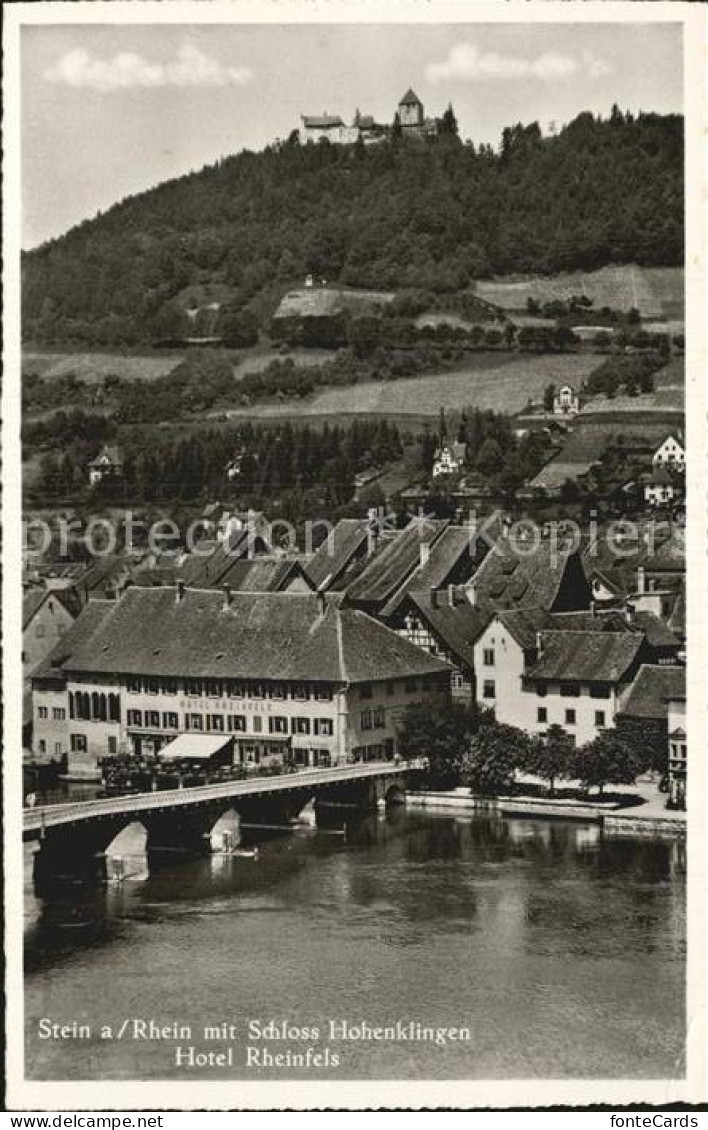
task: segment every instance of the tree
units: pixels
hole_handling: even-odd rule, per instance
[[[393,121],[391,136],[394,141],[398,141],[402,136],[402,127],[399,113],[396,111]]]
[[[477,727],[477,716],[473,707],[461,702],[451,701],[441,708],[432,708],[425,704],[413,704],[407,708],[398,737],[398,747],[402,757],[408,760],[427,757],[431,779],[438,788],[451,787],[459,783],[462,765]]]
[[[573,773],[581,782],[586,790],[593,786],[597,786],[599,795],[602,796],[605,784],[633,784],[642,768],[633,750],[615,730],[609,729],[602,732],[592,741],[577,750],[574,759]]]
[[[443,113],[439,126],[439,133],[442,137],[443,135],[458,137],[458,123],[451,103]]]
[[[544,410],[549,413],[553,411],[555,394],[555,384],[549,383],[544,390],[543,401]]]
[[[550,796],[554,794],[556,779],[570,776],[573,769],[573,757],[575,749],[572,737],[559,725],[553,723],[544,736],[537,736],[530,740],[527,761],[525,767],[532,774],[548,781]]]
[[[491,436],[487,436],[481,446],[475,460],[475,467],[485,475],[491,475],[499,471],[503,465],[504,460],[501,448],[497,440]]]
[[[480,724],[478,733],[473,739],[463,760],[461,768],[462,780],[472,791],[488,795],[496,795],[508,791],[512,786],[517,769],[523,768],[527,761],[529,740],[524,731],[512,726],[485,719]]]

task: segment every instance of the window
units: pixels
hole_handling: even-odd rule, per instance
[[[269,733],[287,734],[288,730],[288,718],[285,716],[269,716]]]
[[[222,714],[208,714],[206,717],[206,729],[210,732],[224,732],[224,719]]]
[[[86,752],[87,748],[87,740],[85,735],[81,734],[72,734],[70,737],[70,747],[73,752]]]
[[[577,683],[569,682],[564,682],[560,684],[560,692],[562,697],[579,697],[580,692],[580,688]]]
[[[316,687],[314,695],[316,701],[331,701],[333,696],[331,687],[326,686],[322,687]]]
[[[605,699],[610,697],[611,691],[609,686],[605,684],[593,684],[590,688],[590,696],[593,698],[600,698]]]
[[[162,681],[162,693],[170,695],[176,695],[178,692],[178,684],[177,679],[171,678],[164,678]]]
[[[148,694],[155,695],[160,694],[160,679],[150,677],[145,680],[145,690]]]
[[[193,679],[185,679],[185,693],[189,696],[194,696],[201,697],[202,693],[202,684],[201,680]]]
[[[114,721],[120,721],[120,700],[118,694],[108,694],[108,712],[109,720]]]
[[[332,719],[322,718],[320,719],[316,719],[314,723],[314,732],[316,736],[333,736],[333,723]]]
[[[566,709],[565,714],[565,723],[568,725],[574,725],[576,722],[576,713],[575,709]]]
[[[163,724],[163,728],[168,729],[178,729],[178,717],[177,713],[171,712],[164,712],[162,716]]]
[[[229,732],[246,732],[246,719],[244,715],[228,715],[227,724]]]
[[[291,729],[292,733],[304,735],[310,735],[310,720],[305,717],[293,717],[291,720]]]
[[[142,711],[137,709],[133,709],[127,711],[127,722],[128,726],[142,726]]]
[[[460,690],[464,688],[465,682],[464,677],[460,671],[454,671],[451,677],[451,686],[453,690]]]
[[[385,728],[385,712],[383,707],[379,707],[374,710],[373,717],[373,724],[374,728]]]
[[[371,699],[373,695],[373,689],[370,683],[366,683],[361,685],[360,690],[360,698],[366,700]]]
[[[260,683],[253,683],[248,685],[248,697],[251,698],[261,699],[266,697],[265,687]]]
[[[48,719],[48,708],[45,706],[40,706],[38,709],[38,717],[41,719]]]
[[[361,730],[368,730],[372,728],[372,711],[368,709],[361,712]]]
[[[483,684],[483,697],[489,699],[495,699],[495,682],[490,680],[485,680]]]
[[[495,653],[493,648],[485,648],[483,651],[483,662],[485,666],[495,666]]]
[[[160,713],[157,711],[146,711],[146,725],[151,728],[160,728]]]
[[[117,754],[117,740],[115,736],[109,736],[108,741],[108,750],[109,754]]]
[[[263,720],[260,715],[255,715],[252,719],[252,728],[255,733],[261,733]]]
[[[221,698],[223,693],[223,685],[221,681],[217,680],[205,680],[205,695],[209,697]]]
[[[40,739],[38,744],[39,752],[42,753],[46,753],[46,740]]]
[[[242,698],[246,697],[246,688],[243,682],[236,681],[227,683],[227,695],[230,697]]]
[[[287,697],[287,689],[285,685],[281,683],[275,683],[271,686],[270,693],[270,697],[275,700],[285,700]]]
[[[544,724],[548,722],[547,713],[547,708],[543,707],[537,708],[537,722]]]
[[[538,683],[537,682],[536,691],[538,697],[545,697],[547,694],[547,684],[542,681]]]
[[[417,680],[406,680],[404,684],[404,689],[406,693],[416,693],[418,689]]]
[[[36,626],[36,638],[43,638],[45,635],[45,626],[39,622]]]
[[[605,726],[606,722],[606,716],[604,711],[595,711],[595,726],[601,728]]]
[[[187,730],[196,731],[203,731],[204,726],[202,714],[197,713],[191,713],[186,715],[185,721]]]
[[[140,693],[142,690],[142,679],[138,676],[128,676],[126,682],[128,692],[133,693]]]

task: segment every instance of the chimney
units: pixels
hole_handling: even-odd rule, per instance
[[[180,603],[184,599],[185,586],[185,582],[182,580],[177,580],[176,585],[176,603]]]
[[[232,602],[232,590],[230,584],[224,584],[224,608],[226,609],[230,607]]]
[[[420,565],[421,567],[427,564],[429,560],[430,552],[430,544],[425,541],[420,541]]]
[[[538,656],[542,655],[543,651],[543,647],[542,634],[539,629],[536,633],[536,648]]]
[[[644,594],[646,590],[646,575],[644,565],[639,565],[637,569],[637,593],[640,595]]]
[[[476,593],[476,587],[474,583],[471,583],[466,586],[467,599],[469,603],[472,607],[475,607],[477,602]]]
[[[455,607],[456,601],[456,586],[452,584],[448,584],[448,603],[450,607]]]
[[[438,609],[438,593],[436,589],[431,589],[430,594],[431,609]]]
[[[635,616],[635,612],[634,605],[630,601],[626,601],[624,605],[624,615],[626,620],[628,624],[633,624]]]
[[[590,614],[594,619],[597,613],[596,603],[594,599],[590,603]]]
[[[324,591],[318,591],[317,594],[318,611],[320,615],[324,615],[326,611],[327,604],[326,603],[326,596]]]

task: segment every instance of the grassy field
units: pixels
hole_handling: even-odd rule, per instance
[[[436,417],[442,407],[455,409],[470,406],[512,413],[521,410],[531,398],[538,398],[549,383],[568,382],[576,386],[597,366],[598,358],[591,355],[555,355],[521,357],[515,354],[475,354],[468,367],[458,371],[388,382],[372,382],[336,389],[326,389],[299,403],[288,402],[257,405],[250,409],[224,410],[229,417],[298,418],[328,416],[337,418],[365,414],[385,415],[389,417]]]
[[[527,298],[531,297],[541,302],[567,299],[574,294],[592,298],[596,309],[606,305],[614,309],[627,310],[635,306],[645,318],[682,318],[684,303],[684,273],[682,268],[646,268],[629,265],[625,266],[608,266],[592,272],[576,272],[547,277],[504,278],[478,282],[474,288],[480,297],[509,310],[525,310]]]
[[[130,380],[152,380],[168,374],[185,358],[182,352],[164,351],[148,355],[136,355],[113,353],[24,351],[22,357],[22,375],[33,373],[47,379],[73,374],[79,379],[88,383],[99,383],[111,375]]]

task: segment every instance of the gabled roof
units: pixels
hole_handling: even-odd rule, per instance
[[[67,671],[100,673],[271,680],[323,681],[330,683],[360,682],[439,674],[449,671],[448,665],[416,647],[359,610],[342,607],[341,598],[289,593],[232,593],[229,601],[218,591],[186,589],[181,597],[175,588],[143,588],[135,586],[127,590],[119,601],[107,602],[107,610],[96,619],[95,611],[85,631],[68,641],[62,667]],[[83,616],[91,609],[91,601],[76,624],[82,627]]]
[[[492,611],[523,607],[552,609],[558,597],[569,567],[576,567],[579,578],[582,571],[579,554],[552,547],[550,539],[541,542],[533,552],[518,553],[509,541],[499,540],[487,555],[466,587],[474,589],[474,603]]]
[[[620,682],[637,659],[644,644],[642,633],[624,632],[597,632],[545,630],[540,633],[541,647],[538,658],[525,674],[528,678],[561,681],[605,682],[614,683]]]
[[[116,445],[105,445],[95,458],[89,462],[88,467],[95,467],[108,464],[116,466],[123,466],[124,460],[122,449]]]
[[[446,593],[432,593],[428,591],[412,591],[406,594],[403,600],[401,611],[408,609],[420,615],[433,632],[454,655],[470,668],[474,667],[474,645],[482,633],[488,621],[487,617],[478,609],[474,608],[466,601],[452,605],[448,602]]]
[[[420,100],[413,90],[410,87],[400,100],[399,105],[417,105],[422,107],[422,104]]]
[[[58,601],[67,612],[74,618],[80,613],[80,602],[77,594],[73,588],[59,589],[33,588],[24,592],[23,597],[23,607],[22,624],[23,632],[50,596]]]
[[[235,591],[272,592],[282,591],[296,579],[304,579],[309,589],[313,587],[306,574],[300,561],[292,558],[258,557],[243,558],[234,562],[221,577],[218,583],[220,587],[228,585]]]
[[[31,676],[32,684],[44,678],[63,679],[65,675],[63,665],[75,650],[80,647],[93,636],[109,612],[117,606],[115,600],[91,599],[84,607],[77,619],[33,672]]]
[[[346,590],[348,603],[376,603],[384,605],[420,563],[420,546],[426,543],[431,546],[449,524],[445,521],[428,519],[414,519],[404,530],[394,536],[378,555],[374,557]]]
[[[628,697],[620,713],[623,716],[634,718],[653,718],[663,720],[667,718],[667,699],[680,698],[685,695],[686,675],[685,667],[679,666],[671,666],[642,664],[634,681]]]
[[[328,589],[332,586],[361,552],[367,542],[368,534],[368,521],[364,519],[342,519],[337,523],[306,566],[306,573],[317,589]]]
[[[418,565],[394,594],[383,608],[381,615],[386,619],[394,615],[406,593],[413,591],[433,590],[445,586],[453,577],[456,583],[461,584],[468,580],[474,570],[479,559],[480,550],[479,541],[470,527],[456,526],[448,526],[431,546],[427,562]]]
[[[312,116],[304,115],[302,117],[303,124],[307,128],[318,128],[323,129],[337,127],[345,125],[342,119],[339,115],[330,115],[325,114]]]
[[[209,587],[220,583],[236,561],[245,557],[248,553],[264,546],[264,542],[259,534],[254,535],[252,530],[243,529],[233,530],[221,541],[203,539],[178,567],[177,578],[192,586]]]

